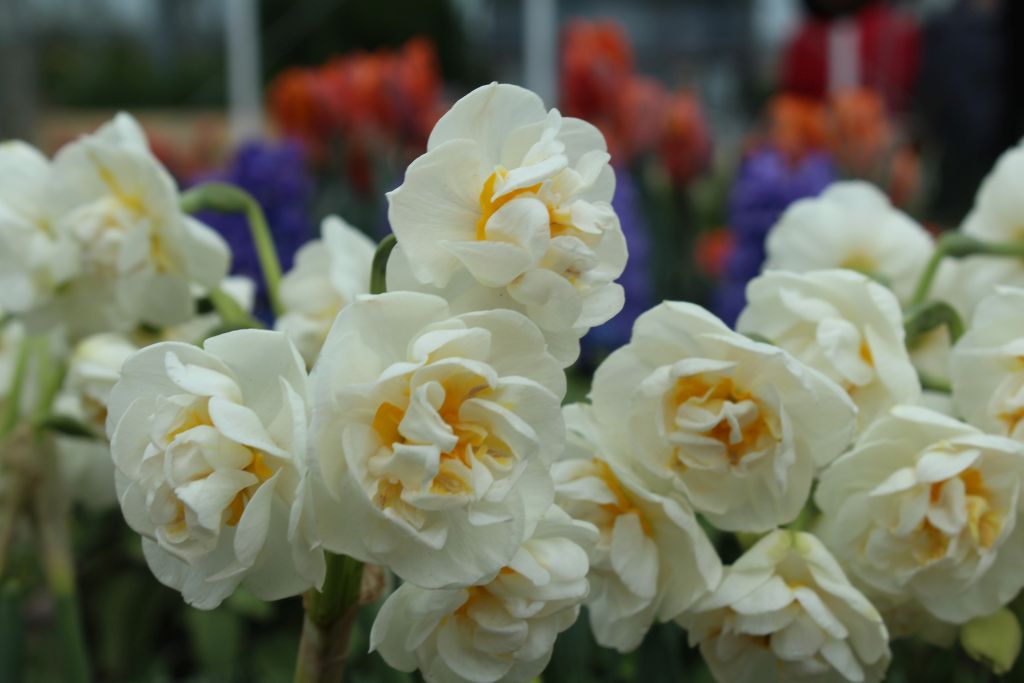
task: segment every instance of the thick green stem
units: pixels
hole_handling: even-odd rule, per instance
[[[939,240],[933,253],[919,279],[911,300],[911,305],[921,305],[927,298],[941,262],[944,257],[959,258],[976,255],[982,255],[1011,258],[1024,258],[1024,241],[1017,241],[1002,243],[986,242],[959,232],[944,234]]]
[[[2,421],[0,425],[0,438],[9,434],[15,427],[19,419],[22,400],[22,394],[31,356],[32,344],[32,338],[26,335],[20,342],[16,363],[10,387],[6,397]]]
[[[37,433],[44,428],[50,416],[51,408],[63,382],[65,370],[64,364],[58,359],[54,358],[50,351],[49,338],[40,336],[34,345],[36,353],[36,361],[37,385],[39,389],[31,417],[31,424]]]
[[[326,554],[327,565],[326,576],[322,591],[310,590],[305,597],[305,616],[294,677],[294,683],[338,683],[342,681],[348,653],[351,630],[360,602],[363,568],[362,563],[345,556]]]
[[[208,183],[194,188],[182,194],[180,201],[182,209],[189,214],[202,210],[208,210],[225,213],[244,213],[246,217],[255,246],[274,315],[279,316],[284,312],[279,292],[282,275],[281,267],[271,233],[262,209],[259,204],[250,194],[235,186],[224,183]]]
[[[75,683],[88,683],[91,679],[87,650],[77,600],[74,569],[68,528],[69,512],[68,498],[61,485],[57,470],[52,439],[37,439],[37,457],[41,460],[42,476],[34,495],[32,508],[37,540],[48,587],[55,603],[56,624],[61,644],[60,660],[64,667],[65,680]]]
[[[912,305],[906,312],[904,316],[905,343],[908,348],[913,348],[925,334],[940,326],[947,327],[951,343],[955,343],[964,332],[964,325],[959,315],[951,305],[942,301],[931,301],[924,304]]]
[[[386,270],[388,260],[392,251],[397,244],[397,240],[394,234],[390,234],[382,239],[374,255],[371,268],[370,289],[370,294],[379,294],[387,291],[386,280]]]

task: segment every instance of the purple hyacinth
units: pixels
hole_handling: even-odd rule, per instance
[[[620,220],[622,231],[626,241],[629,256],[626,267],[618,282],[625,289],[625,303],[621,312],[609,321],[591,330],[582,340],[583,350],[588,357],[598,360],[599,356],[627,343],[631,335],[633,325],[637,317],[653,305],[654,287],[651,277],[650,246],[650,233],[642,211],[638,189],[632,176],[627,170],[619,168],[616,173],[616,188],[612,204]]]
[[[196,178],[192,184],[213,181],[222,181],[237,185],[251,194],[260,204],[266,216],[282,267],[286,271],[290,268],[298,248],[316,234],[309,209],[313,188],[302,148],[295,142],[250,141],[240,147],[225,169]],[[247,222],[242,215],[202,212],[198,217],[219,232],[228,243],[233,252],[231,273],[251,277],[257,284],[256,315],[267,323],[272,319],[266,288]]]
[[[796,161],[791,160],[772,147],[763,147],[750,152],[740,165],[730,193],[729,206],[729,226],[735,238],[735,247],[726,262],[724,276],[713,296],[712,309],[726,324],[733,325],[746,302],[745,289],[747,282],[759,273],[765,257],[765,237],[785,209],[796,200],[817,195],[837,178],[836,167],[825,153],[811,153]]]

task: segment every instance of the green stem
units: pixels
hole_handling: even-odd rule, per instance
[[[44,428],[50,416],[51,408],[63,382],[65,369],[62,363],[51,355],[49,337],[42,336],[35,342],[37,382],[39,387],[39,393],[32,414],[31,421],[34,431],[38,432]]]
[[[962,335],[964,331],[964,325],[959,315],[951,305],[945,302],[936,300],[921,304],[913,305],[908,308],[904,316],[905,343],[908,348],[913,348],[925,334],[940,326],[946,326],[949,332],[950,342],[955,343]]]
[[[949,380],[919,372],[919,379],[923,390],[936,392],[940,393],[951,394],[952,390],[951,384]]]
[[[358,610],[363,570],[363,564],[349,557],[327,553],[326,559],[327,565],[325,581],[321,591],[312,590],[307,593],[305,601],[305,616],[294,677],[294,683],[338,683],[342,680],[347,659],[351,629]]]
[[[244,213],[246,217],[257,253],[274,315],[279,317],[284,311],[279,291],[282,274],[280,263],[269,227],[260,205],[250,194],[235,186],[224,183],[208,183],[191,189],[181,195],[180,202],[182,209],[189,214],[201,210],[208,210],[225,213]]]
[[[74,569],[68,528],[69,512],[68,498],[62,488],[57,469],[52,439],[37,439],[37,456],[41,461],[42,477],[33,500],[33,520],[47,584],[55,602],[57,627],[61,645],[60,659],[64,666],[65,680],[75,683],[87,683],[91,680],[90,669],[76,593]]]
[[[264,326],[252,317],[237,301],[221,289],[217,288],[209,292],[209,298],[212,305],[223,322],[225,327],[234,329],[251,328],[260,328]]]
[[[934,251],[919,279],[911,300],[911,305],[918,305],[924,302],[927,298],[941,262],[944,257],[959,258],[976,255],[984,255],[1009,258],[1024,258],[1024,241],[1017,241],[1001,243],[987,242],[959,232],[944,234],[938,241]]]
[[[386,280],[386,270],[388,260],[392,251],[397,244],[397,240],[394,234],[390,234],[384,238],[380,242],[373,258],[371,270],[370,289],[370,294],[379,294],[387,291]]]
[[[0,425],[0,439],[9,434],[14,428],[19,420],[23,389],[27,373],[32,347],[32,338],[27,335],[20,342],[15,368],[10,388],[7,394],[2,421]]]

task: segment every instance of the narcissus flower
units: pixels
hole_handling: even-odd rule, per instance
[[[971,325],[955,346],[950,359],[954,402],[959,413],[972,424],[986,432],[1009,436],[1024,442],[1024,335],[1024,320],[1020,317],[1024,306],[1024,289],[1015,287],[1002,287],[982,301],[975,313]]]
[[[540,521],[534,533],[522,545],[505,568],[489,583],[465,588],[425,589],[406,583],[388,598],[378,614],[371,633],[371,649],[377,649],[390,665],[405,672],[418,669],[429,683],[524,683],[540,675],[550,659],[556,637],[576,621],[580,605],[588,593],[586,548],[594,542],[596,535],[592,526],[573,520],[556,506],[551,506]]]
[[[922,407],[896,406],[890,415],[879,419],[862,435],[855,447],[824,472],[814,498],[823,514],[819,533],[853,577],[883,610],[914,603],[945,622],[960,623],[1003,607],[1024,585],[1024,525],[1020,524],[1022,485],[1024,481],[1024,446],[1010,439],[981,433],[973,427]]]
[[[1024,150],[1024,141],[1017,146],[1003,153],[978,190],[973,207],[960,228],[963,233],[988,242],[1004,243],[1024,240]],[[1019,259],[984,256],[974,256],[943,265],[939,276],[947,275],[952,281],[950,301],[957,307],[962,316],[969,317],[977,305],[999,285],[1024,286],[1024,267]]]
[[[589,406],[575,404],[564,408],[569,438],[566,454],[552,469],[558,504],[576,519],[595,525],[601,536],[591,552],[590,593],[587,603],[594,635],[600,644],[626,652],[637,648],[656,618],[661,621],[673,619],[717,586],[721,576],[721,560],[687,504],[650,491],[641,479],[611,453]]]
[[[74,347],[68,360],[68,368],[61,391],[56,400],[55,412],[82,420],[101,432],[105,427],[109,394],[120,376],[120,370],[125,360],[140,348],[127,338],[115,333],[102,333],[85,338]]]
[[[376,296],[361,296],[342,310],[329,333],[311,377],[315,400],[311,445],[325,484],[317,511],[318,532],[326,549],[390,567],[400,578],[428,588],[470,585],[491,579],[510,560],[554,497],[548,468],[564,446],[564,425],[559,407],[566,381],[559,363],[546,351],[543,335],[526,317],[512,311],[498,310],[452,316],[448,303],[439,297],[411,292],[395,292]]]
[[[837,562],[817,538],[807,533],[776,530],[759,541],[728,569],[719,588],[679,621],[689,632],[690,645],[698,645],[715,678],[722,683],[780,683],[794,681],[872,683],[882,680],[890,659],[887,629],[878,611],[848,580]]]
[[[538,95],[516,86],[494,83],[477,89],[456,103],[438,122],[429,138],[428,151],[409,166],[402,185],[389,194],[389,220],[400,245],[389,263],[389,290],[416,289],[438,293],[450,301],[455,313],[506,307],[525,313],[544,331],[554,355],[566,366],[579,355],[578,339],[591,327],[607,321],[623,307],[623,289],[613,282],[622,272],[628,255],[617,217],[610,204],[614,190],[614,178],[604,140],[598,129],[579,119],[563,118],[556,109],[546,112]]]
[[[120,376],[120,369],[125,360],[140,348],[124,336],[114,333],[103,333],[85,338],[75,346],[68,359],[68,367],[63,384],[54,404],[53,412],[59,416],[74,418],[95,432],[93,436],[57,436],[56,449],[59,466],[68,491],[75,501],[97,510],[115,506],[117,501],[114,483],[114,465],[111,458],[109,444],[104,433],[109,395]]]
[[[855,425],[855,406],[840,386],[777,347],[757,342],[734,332],[705,310],[689,303],[665,302],[638,318],[630,343],[609,356],[595,374],[592,395],[596,421],[607,431],[617,452],[627,453],[631,462],[679,492],[716,527],[732,531],[764,531],[793,520],[806,502],[815,471],[835,459],[849,444]]]
[[[910,298],[917,280],[933,250],[933,243],[928,233],[908,216],[892,206],[884,194],[872,185],[861,180],[833,183],[820,197],[797,201],[784,213],[768,235],[765,270],[787,270],[799,272],[832,268],[844,268],[859,271],[887,283],[902,301]]]
[[[116,470],[119,501],[128,524],[143,537],[143,550],[151,570],[161,582],[182,592],[185,600],[197,608],[213,609],[240,584],[262,599],[273,600],[296,594],[322,582],[325,560],[308,535],[304,488],[307,423],[307,378],[301,357],[282,332],[240,330],[207,339],[202,349],[181,342],[162,342],[145,348],[128,358],[110,395],[107,427]]]
[[[230,255],[225,242],[210,229],[180,211],[175,183],[149,150],[142,130],[132,117],[122,113],[95,132],[63,147],[53,161],[47,195],[58,231],[79,247],[81,273],[65,296],[67,304],[62,310],[64,318],[74,317],[87,332],[129,328],[139,321],[159,326],[181,323],[194,313],[190,284],[213,289],[226,274]],[[86,304],[95,320],[83,320],[85,314],[76,308]]]
[[[308,365],[312,366],[338,312],[358,295],[369,292],[370,269],[376,247],[372,241],[358,230],[336,216],[328,216],[321,225],[321,238],[307,243],[296,254],[294,268],[282,278],[280,293],[285,312],[276,322],[276,328],[288,334],[302,354]]]
[[[904,343],[904,330],[900,305],[891,291],[861,274],[847,270],[823,270],[801,274],[784,271],[769,271],[749,283],[747,290],[748,303],[737,323],[737,330],[744,333],[757,333],[789,352],[799,360],[824,374],[844,388],[858,407],[858,426],[861,430],[896,403],[915,403],[920,396],[920,384]]]
[[[19,141],[0,142],[0,306],[12,313],[24,313],[49,302],[58,287],[78,272],[77,250],[72,242],[57,231],[54,221],[53,205],[47,192],[50,175],[50,162],[31,145]]]

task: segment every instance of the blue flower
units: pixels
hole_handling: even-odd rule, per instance
[[[212,181],[222,181],[237,185],[251,194],[260,204],[266,216],[283,269],[288,271],[299,247],[316,235],[309,209],[313,185],[301,146],[293,142],[250,141],[240,147],[225,169],[193,179],[192,185]],[[255,314],[268,323],[272,318],[265,284],[247,222],[242,215],[203,212],[196,217],[220,232],[232,249],[232,274],[250,276],[257,284]]]
[[[632,175],[620,168],[616,174],[616,189],[612,204],[620,220],[622,231],[626,241],[629,256],[625,270],[618,281],[625,289],[625,303],[622,311],[606,323],[592,329],[582,340],[583,350],[586,356],[598,361],[600,356],[623,345],[629,341],[634,323],[637,317],[654,304],[654,286],[651,276],[651,240],[649,230],[642,211],[639,192]]]
[[[789,205],[801,198],[816,196],[837,178],[836,168],[830,158],[822,153],[811,153],[796,161],[790,160],[773,147],[763,147],[748,154],[738,169],[730,195],[728,215],[730,228],[735,238],[735,246],[726,263],[724,276],[713,296],[712,309],[727,324],[732,325],[745,305],[745,284],[760,272],[765,256],[765,237],[770,229]]]

